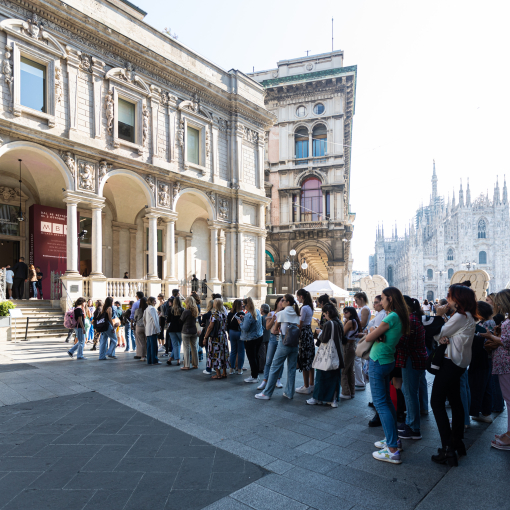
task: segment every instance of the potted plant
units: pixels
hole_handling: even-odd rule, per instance
[[[9,310],[15,308],[16,305],[11,301],[7,300],[5,301],[1,301],[0,304],[0,327],[9,327],[10,325],[10,319]]]

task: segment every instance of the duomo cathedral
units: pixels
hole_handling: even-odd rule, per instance
[[[375,254],[369,257],[369,275],[383,275],[390,285],[398,287],[405,294],[422,299],[445,298],[450,280],[455,271],[469,269],[484,269],[490,277],[488,292],[493,292],[506,287],[510,279],[510,269],[509,206],[506,179],[501,190],[497,180],[492,197],[483,193],[472,201],[468,180],[465,193],[461,183],[457,202],[454,194],[452,200],[445,201],[437,192],[437,177],[434,163],[430,204],[417,210],[413,221],[403,237],[398,235],[396,225],[392,231],[391,237],[385,236],[384,227],[378,227],[375,244]]]

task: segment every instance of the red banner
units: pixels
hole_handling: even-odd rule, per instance
[[[67,266],[67,210],[39,205],[33,204],[29,210],[30,236],[30,262],[36,267],[40,267],[41,271],[44,275],[42,281],[42,288],[45,299],[51,299],[50,292],[51,272],[65,273]]]

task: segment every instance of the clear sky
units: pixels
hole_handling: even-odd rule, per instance
[[[372,253],[377,223],[384,222],[386,235],[391,234],[392,225],[397,222],[399,236],[403,234],[417,207],[428,202],[431,188],[432,160],[436,161],[439,192],[446,197],[454,191],[458,201],[459,180],[469,177],[472,199],[488,189],[491,199],[497,174],[501,183],[506,172],[510,184],[510,166],[507,152],[510,138],[510,68],[508,54],[510,47],[510,3],[505,1],[409,0],[342,0],[314,2],[299,0],[260,0],[256,2],[242,2],[238,0],[179,2],[164,3],[159,0],[131,0],[149,14],[145,20],[158,29],[169,28],[178,35],[180,41],[225,69],[237,68],[245,72],[274,68],[279,60],[326,52],[331,50],[331,18],[334,17],[334,50],[344,50],[344,65],[358,65],[358,78],[353,133],[351,177],[351,209],[356,215],[353,243],[354,269],[368,269],[368,256]]]

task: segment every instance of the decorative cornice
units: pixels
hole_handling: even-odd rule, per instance
[[[327,77],[343,75],[354,73],[355,76],[357,73],[357,65],[331,69],[310,73],[295,75],[272,79],[262,81],[261,84],[264,88],[274,87],[286,83],[290,83],[300,81],[312,81]]]

